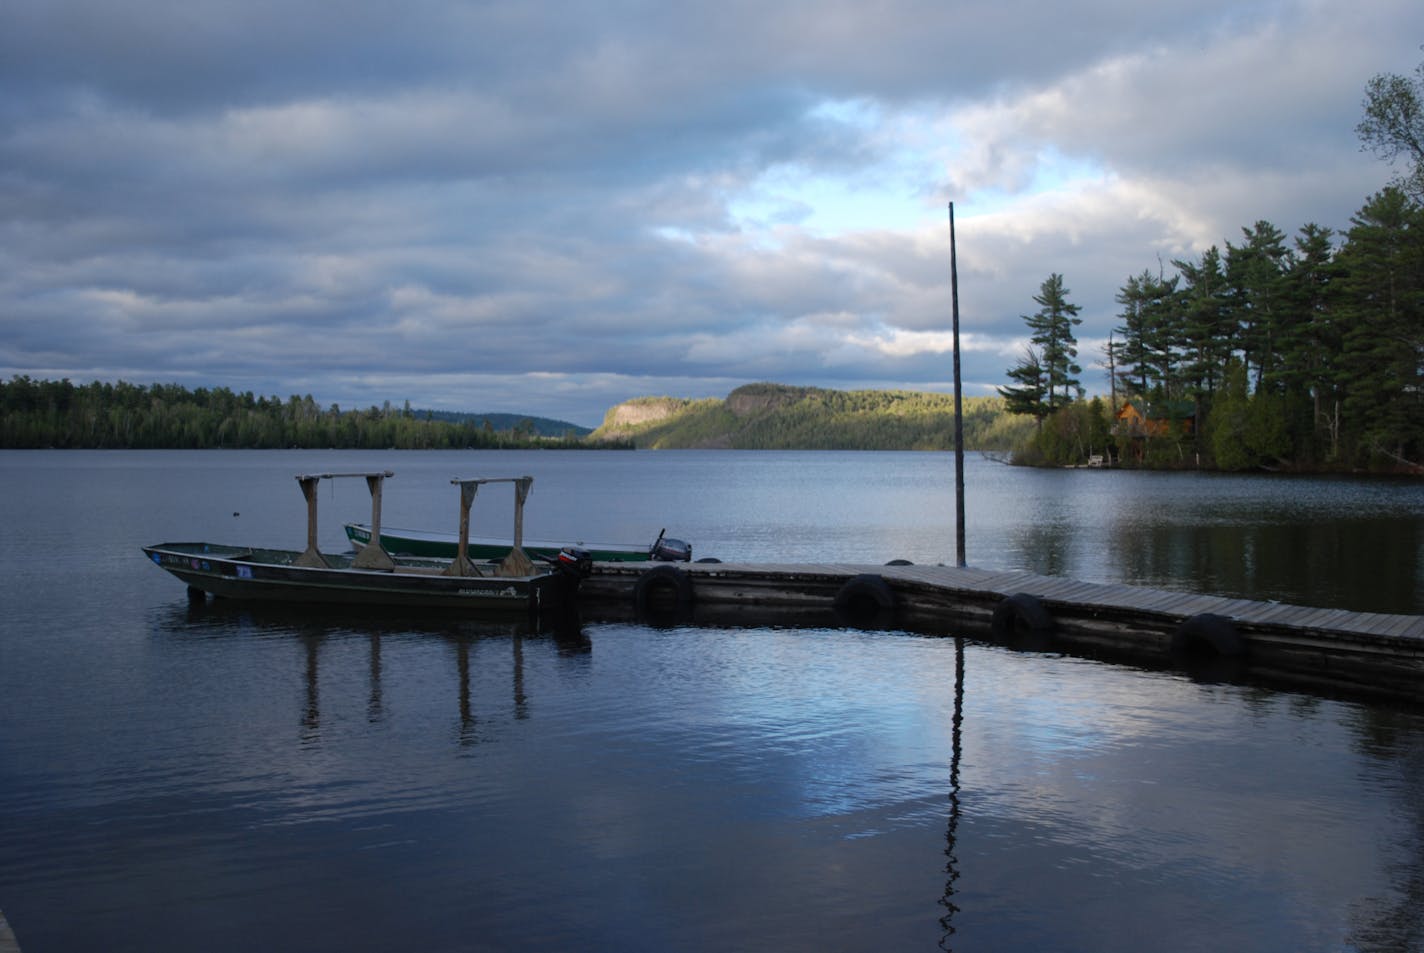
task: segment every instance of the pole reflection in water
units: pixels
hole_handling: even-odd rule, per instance
[[[524,674],[523,641],[521,636],[517,633],[512,637],[513,649],[513,687],[514,715],[516,719],[522,720],[528,717],[527,700],[524,688]]]
[[[305,647],[305,704],[301,721],[302,731],[301,740],[304,745],[315,744],[320,740],[319,663],[319,650],[324,637],[323,632],[303,629],[301,637]]]
[[[954,915],[960,911],[953,898],[957,891],[956,882],[960,876],[956,852],[957,832],[960,816],[960,780],[959,775],[962,746],[963,701],[964,689],[964,637],[955,637],[955,674],[951,739],[949,814],[946,832],[945,865],[946,881],[941,903],[946,911],[940,920],[942,931],[940,948],[949,952],[952,948],[951,939],[956,929],[953,923]]]
[[[470,745],[477,740],[475,733],[478,722],[471,713],[470,697],[469,644],[467,640],[459,640],[456,646],[456,653],[458,680],[459,740],[462,746]]]
[[[368,723],[375,724],[381,721],[384,713],[381,680],[381,639],[379,633],[371,633],[369,637],[370,649],[370,691],[368,705]]]

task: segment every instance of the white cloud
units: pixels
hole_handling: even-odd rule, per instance
[[[0,374],[166,380],[313,396],[346,406],[408,399],[416,406],[535,412],[595,423],[609,403],[647,391],[706,397],[761,378],[823,385],[944,388],[950,308],[946,203],[955,201],[965,378],[981,392],[1004,380],[1040,282],[1058,271],[1083,309],[1082,350],[1088,356],[1116,322],[1113,296],[1127,276],[1238,238],[1241,227],[1266,218],[1290,234],[1308,221],[1340,228],[1390,172],[1358,147],[1353,131],[1365,82],[1376,71],[1408,72],[1419,62],[1424,10],[1402,0],[1362,0],[1345,14],[1319,0],[1197,4],[1153,12],[1116,0],[1052,7],[1013,2],[952,7],[932,2],[643,5],[613,13],[542,5],[484,7],[420,0],[401,9],[357,1],[337,20],[306,2],[203,3],[175,19],[166,4],[17,0],[0,43]]]

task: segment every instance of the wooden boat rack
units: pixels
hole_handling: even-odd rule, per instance
[[[322,479],[365,478],[371,497],[371,543],[362,548],[353,559],[352,568],[395,572],[396,566],[391,556],[380,545],[382,491],[384,480],[395,475],[391,470],[344,473],[300,474],[296,476],[307,504],[307,542],[305,550],[294,560],[295,565],[316,568],[329,568],[330,564],[320,552],[318,544],[317,487]],[[513,483],[515,491],[513,547],[494,573],[500,576],[529,576],[535,573],[532,561],[523,550],[523,509],[533,482],[531,475],[516,477],[492,478],[454,478],[449,482],[460,487],[459,543],[456,556],[443,574],[453,576],[470,576],[483,575],[469,559],[470,511],[479,487],[491,483]]]

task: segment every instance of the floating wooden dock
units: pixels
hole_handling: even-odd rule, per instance
[[[1122,656],[1133,660],[1202,663],[1239,668],[1301,684],[1401,696],[1424,702],[1424,616],[1326,609],[1113,584],[1090,583],[1023,572],[941,566],[829,564],[817,565],[704,563],[670,564],[598,563],[582,587],[579,602],[594,609],[620,608],[661,616],[735,608],[746,612],[831,611],[850,623],[895,626],[954,634],[983,634],[1018,645]]]

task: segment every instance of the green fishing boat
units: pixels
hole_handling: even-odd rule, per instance
[[[690,561],[691,545],[683,541],[667,537],[664,532],[650,545],[524,539],[523,548],[531,556],[537,558],[553,558],[568,545],[587,551],[593,561],[619,562],[642,561]],[[380,547],[393,555],[444,559],[453,558],[458,549],[458,535],[448,532],[392,528],[383,526],[380,531]],[[495,560],[504,558],[511,550],[512,542],[509,538],[489,537],[469,537],[466,553],[471,560]],[[373,534],[369,523],[346,523],[344,529],[353,549],[359,551],[370,544]]]

